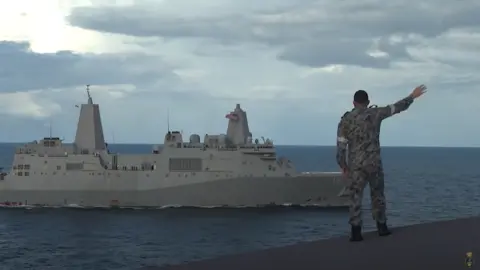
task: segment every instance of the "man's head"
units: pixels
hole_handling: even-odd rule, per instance
[[[369,98],[367,92],[363,90],[359,90],[355,92],[354,96],[353,105],[356,107],[367,107],[369,104]]]

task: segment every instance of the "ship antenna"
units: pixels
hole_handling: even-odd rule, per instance
[[[88,97],[89,98],[91,98],[90,91],[89,87],[91,86],[88,84],[86,85],[86,89]]]
[[[52,122],[50,117],[49,124],[49,138],[52,138]]]
[[[170,132],[170,125],[169,114],[169,110],[167,107],[167,131]]]
[[[90,84],[87,84],[86,87],[86,89],[88,97],[88,104],[92,104],[93,103],[90,93],[90,88],[89,90]]]

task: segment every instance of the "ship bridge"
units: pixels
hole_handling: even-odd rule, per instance
[[[72,149],[71,146],[64,145],[62,141],[59,137],[45,137],[39,141],[35,141],[25,144],[21,146],[16,149],[16,154],[37,154],[40,156],[66,156],[70,153],[72,153]]]
[[[59,137],[45,137],[40,141],[40,145],[43,145],[45,147],[54,147],[61,146],[62,143]]]

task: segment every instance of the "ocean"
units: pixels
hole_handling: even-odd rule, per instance
[[[280,208],[246,209],[187,209],[177,208],[153,210],[135,210],[121,209],[111,210],[57,209],[38,208],[30,209],[0,209],[0,269],[83,269],[108,270],[138,269],[147,266],[159,266],[293,244],[302,241],[309,241],[349,234],[348,213],[343,210],[326,210],[284,207]],[[385,171],[388,214],[390,226],[398,226],[478,215],[480,211],[480,148],[412,148],[386,147],[382,149]],[[300,171],[337,171],[334,147],[300,146],[278,146],[278,153],[289,157]],[[0,166],[10,167],[15,144],[0,144]],[[111,145],[112,150],[131,153],[151,151],[149,145]],[[364,219],[366,230],[373,229],[374,224],[369,211],[369,192],[367,188],[364,203]]]

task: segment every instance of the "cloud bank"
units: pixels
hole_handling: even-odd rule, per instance
[[[92,43],[104,44],[101,49],[87,47],[82,51],[58,46],[53,53],[36,52],[31,45],[32,40],[4,40],[0,45],[0,73],[2,100],[0,110],[10,124],[16,120],[36,126],[51,118],[61,126],[58,131],[68,136],[73,133],[76,115],[73,105],[85,99],[84,84],[92,84],[94,99],[101,104],[106,132],[114,132],[118,141],[159,143],[165,131],[166,111],[170,111],[173,123],[186,133],[218,133],[226,131],[226,123],[222,116],[238,102],[247,109],[254,136],[267,136],[282,144],[310,144],[333,145],[338,118],[351,107],[352,94],[358,89],[367,89],[374,104],[385,105],[405,96],[417,85],[424,83],[430,87],[429,94],[419,100],[406,112],[386,122],[382,132],[382,144],[394,145],[478,146],[479,125],[475,125],[478,108],[480,77],[476,71],[480,41],[480,2],[471,0],[458,2],[425,0],[412,3],[405,0],[385,1],[322,1],[312,0],[282,1],[184,0],[136,1],[134,6],[130,3],[97,1],[66,7],[61,16],[67,30],[95,37]],[[25,138],[32,133],[27,126],[0,139]],[[414,138],[405,136],[406,129]]]

